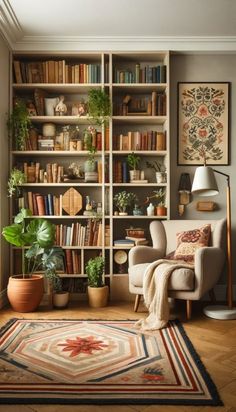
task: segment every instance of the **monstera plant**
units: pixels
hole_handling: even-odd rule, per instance
[[[30,210],[22,208],[19,214],[16,216],[12,225],[4,227],[2,234],[7,242],[21,249],[22,274],[10,276],[8,287],[8,297],[13,309],[19,312],[30,312],[36,309],[42,299],[44,287],[43,275],[36,273],[41,270],[46,273],[51,270],[55,270],[55,262],[59,259],[63,259],[63,253],[61,248],[54,247],[55,235],[55,226],[45,219],[40,218],[34,219],[26,223],[28,218],[30,218],[32,214]]]

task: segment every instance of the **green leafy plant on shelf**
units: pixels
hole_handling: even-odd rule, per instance
[[[153,192],[153,195],[147,197],[145,203],[150,203],[148,202],[152,199],[156,199],[157,203],[158,206],[163,207],[165,206],[165,200],[164,202],[165,196],[165,191],[161,188]]]
[[[96,124],[100,126],[105,125],[107,124],[111,115],[111,103],[109,95],[104,90],[100,88],[101,89],[90,89],[88,93],[88,116],[93,118],[95,120]]]
[[[30,118],[29,120],[28,111],[25,102],[21,100],[17,100],[14,105],[12,112],[10,115],[7,123],[9,131],[10,131],[15,142],[16,150],[25,150],[26,144],[27,139],[28,141],[29,134],[29,130],[32,124]]]
[[[141,159],[140,158],[138,155],[133,152],[132,153],[128,155],[127,160],[129,167],[133,170],[137,170],[139,164]]]
[[[100,256],[97,256],[97,257],[89,259],[85,269],[88,277],[88,285],[91,287],[96,287],[94,288],[103,287],[104,285],[104,281],[103,277],[104,273],[105,261],[104,257]]]
[[[21,190],[20,186],[26,183],[27,179],[25,174],[20,170],[16,168],[15,168],[11,170],[10,177],[8,181],[8,191],[9,197],[12,197],[14,195],[17,197],[19,197]]]
[[[118,193],[114,196],[114,202],[115,206],[119,209],[120,213],[124,214],[128,214],[126,212],[128,208],[132,208],[132,206],[138,202],[137,196],[132,192],[123,191]]]
[[[148,168],[152,168],[155,172],[159,172],[162,173],[166,172],[166,166],[163,164],[157,161],[153,161],[153,162],[146,161],[146,165]]]

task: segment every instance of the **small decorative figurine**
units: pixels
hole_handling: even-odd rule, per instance
[[[59,97],[59,103],[56,105],[55,110],[55,114],[61,116],[65,115],[67,112],[67,107],[64,102],[64,97],[65,96],[61,95]]]

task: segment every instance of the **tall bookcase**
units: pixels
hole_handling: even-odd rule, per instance
[[[85,225],[94,217],[83,216],[86,195],[96,202],[102,202],[102,212],[100,217],[102,225],[102,240],[100,246],[64,246],[65,249],[76,250],[80,257],[80,273],[60,274],[70,284],[74,283],[72,290],[76,293],[77,289],[85,296],[86,284],[85,266],[89,258],[101,254],[105,257],[106,263],[105,279],[110,288],[111,299],[127,300],[131,298],[128,291],[128,262],[124,264],[121,272],[114,260],[114,255],[119,248],[128,253],[130,246],[114,246],[114,240],[125,238],[127,227],[143,228],[151,246],[148,227],[152,219],[169,219],[170,177],[169,152],[169,52],[120,52],[94,53],[57,53],[53,54],[41,53],[13,54],[12,59],[12,72],[11,98],[20,97],[27,101],[33,101],[35,89],[43,90],[49,98],[65,95],[65,104],[69,105],[87,98],[89,89],[102,87],[109,94],[113,108],[112,115],[109,121],[109,132],[103,127],[94,126],[102,136],[101,148],[96,154],[96,159],[102,163],[102,175],[100,183],[73,182],[47,183],[24,183],[23,192],[39,193],[45,196],[49,193],[59,196],[71,187],[75,188],[82,196],[84,208],[75,216],[70,216],[64,213],[60,216],[51,215],[44,216],[56,224],[72,226],[78,223]],[[47,163],[59,163],[66,170],[72,161],[82,165],[88,156],[88,150],[17,150],[12,145],[10,167],[38,161],[45,168]],[[79,134],[82,138],[84,129],[95,122],[86,116],[41,116],[37,114],[30,117],[32,123],[42,135],[42,124],[51,123],[56,125],[57,130],[66,125],[79,126]],[[148,182],[117,182],[116,165],[126,163],[127,157],[132,151],[141,158],[140,165]],[[143,215],[131,215],[119,216],[113,203],[114,195],[123,190],[137,194]],[[54,74],[53,82],[48,82],[51,77],[44,63],[49,61],[64,61],[64,68],[58,70],[65,70],[65,64],[72,66],[81,66],[81,70],[87,70],[87,74],[82,74],[82,78],[73,76],[73,80],[86,81],[78,83],[65,83],[65,75]],[[147,216],[145,200],[154,191],[161,188],[165,191],[165,204],[167,211],[165,216]],[[146,161],[156,161],[166,166],[166,182],[156,184],[154,171],[146,166]],[[44,61],[40,83],[29,83],[33,76],[26,73],[27,64]],[[158,150],[155,141],[153,145],[148,140],[157,133],[165,134],[165,146],[163,150]],[[91,79],[93,69],[99,72],[101,78],[95,77],[98,83],[88,83],[86,79]],[[15,266],[17,249],[13,249],[11,253],[12,272],[17,271]],[[16,200],[11,205],[12,217],[16,212]],[[17,60],[20,76],[16,79],[17,67],[13,66]],[[129,137],[123,145],[122,141],[123,135]],[[45,82],[45,70],[47,70],[47,82]],[[91,68],[99,65],[100,69]],[[161,97],[160,106],[157,100]]]

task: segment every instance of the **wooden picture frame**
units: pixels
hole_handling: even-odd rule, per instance
[[[229,165],[229,109],[230,87],[230,82],[178,82],[178,110],[177,108],[178,118],[177,124],[178,132],[177,165],[190,165],[194,166],[206,164],[209,165]]]

